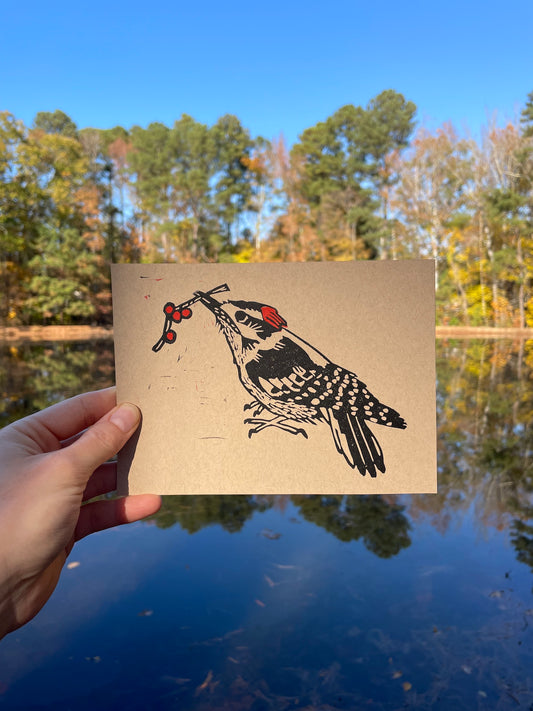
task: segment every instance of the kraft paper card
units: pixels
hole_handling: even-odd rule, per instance
[[[112,270],[117,399],[138,404],[143,414],[140,432],[119,455],[119,489],[122,493],[201,494],[348,494],[431,493],[437,491],[435,378],[434,265],[430,260],[272,264],[140,265],[113,265]]]

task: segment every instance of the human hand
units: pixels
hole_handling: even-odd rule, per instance
[[[115,408],[115,389],[111,388],[77,396],[9,425],[0,431],[0,638],[32,619],[46,602],[55,588],[62,568],[75,542],[91,533],[114,526],[135,521],[156,512],[161,504],[161,497],[149,494],[85,503],[89,499],[114,490],[116,486],[116,464],[107,462],[126,442],[138,427],[140,420],[139,408],[127,403]]]

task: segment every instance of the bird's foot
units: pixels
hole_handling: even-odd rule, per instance
[[[257,426],[249,430],[248,435],[249,439],[253,435],[271,426],[281,429],[295,435],[302,434],[307,440],[308,436],[304,428],[298,428],[288,424],[283,416],[279,416],[271,420],[265,420],[254,418],[248,418],[244,420],[244,424],[256,425]]]
[[[253,413],[252,413],[254,418],[258,415],[264,410],[264,406],[258,401],[257,400],[253,400],[253,401],[245,405],[244,406],[244,411],[250,410],[253,409]]]

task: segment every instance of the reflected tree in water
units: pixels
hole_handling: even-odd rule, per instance
[[[368,550],[383,558],[387,558],[396,555],[411,542],[408,533],[410,526],[403,507],[380,496],[290,496],[291,500],[306,520],[323,528],[345,542],[361,539]],[[189,495],[185,496],[164,496],[161,510],[152,518],[159,527],[168,528],[178,523],[183,529],[192,534],[207,526],[219,525],[228,532],[238,532],[253,515],[273,507],[279,507],[276,497],[233,496],[229,495]]]
[[[521,518],[514,519],[511,525],[511,540],[516,552],[516,556],[518,561],[529,566],[533,573],[533,506],[524,506],[521,513]]]
[[[90,343],[75,343],[61,342],[38,344],[23,343],[0,349],[0,391],[2,395],[0,403],[0,425],[2,426],[68,397],[87,391],[111,386],[114,381],[113,345],[111,341],[97,341]]]
[[[367,549],[379,557],[388,558],[396,555],[404,548],[408,547],[411,542],[408,532],[410,528],[409,520],[404,514],[405,507],[393,502],[382,496],[293,496],[292,501],[299,509],[301,514],[306,520],[322,527],[342,541],[362,540]]]
[[[251,496],[215,495],[179,495],[177,496],[164,496],[162,506],[159,512],[152,517],[158,527],[163,528],[168,528],[178,523],[183,529],[192,534],[197,532],[204,527],[218,524],[225,530],[231,533],[240,531],[246,522],[252,517],[254,513],[266,510],[270,505],[257,501]]]
[[[533,361],[533,342],[495,340],[447,341],[439,343],[437,366],[438,383],[437,396],[439,491],[437,496],[410,497],[409,512],[413,519],[429,517],[432,525],[445,532],[454,512],[474,506],[478,523],[500,529],[510,528],[511,540],[517,551],[517,559],[533,567],[533,519],[532,515],[533,473],[532,453],[533,391],[531,384]]]

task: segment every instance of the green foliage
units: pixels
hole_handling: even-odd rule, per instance
[[[309,203],[314,224],[324,242],[329,257],[335,259],[357,258],[358,256],[375,257],[387,231],[387,210],[383,210],[385,220],[378,218],[377,211],[381,191],[396,180],[395,173],[386,169],[386,158],[405,147],[413,128],[414,104],[405,101],[401,95],[389,89],[371,101],[366,109],[349,105],[344,106],[326,120],[304,131],[291,153],[293,160],[301,166],[300,195]]]
[[[520,120],[523,126],[524,137],[533,137],[533,91],[528,95],[526,103],[522,111]]]
[[[32,275],[28,285],[28,297],[25,305],[30,317],[40,317],[45,322],[73,323],[87,320],[94,316],[96,310],[91,298],[93,285],[98,283],[99,269],[98,258],[87,249],[82,235],[73,228],[64,229],[60,233],[43,227],[34,243],[35,254],[28,264]]]
[[[231,229],[237,218],[242,214],[250,199],[251,193],[250,179],[248,165],[253,144],[248,130],[243,127],[237,117],[230,115],[225,115],[218,120],[211,129],[216,152],[216,171],[214,189],[214,199],[219,218],[224,226],[227,243],[231,244]]]
[[[56,110],[53,112],[38,112],[35,117],[34,122],[34,127],[49,134],[56,134],[76,139],[77,135],[77,127],[70,117],[60,110]]]

